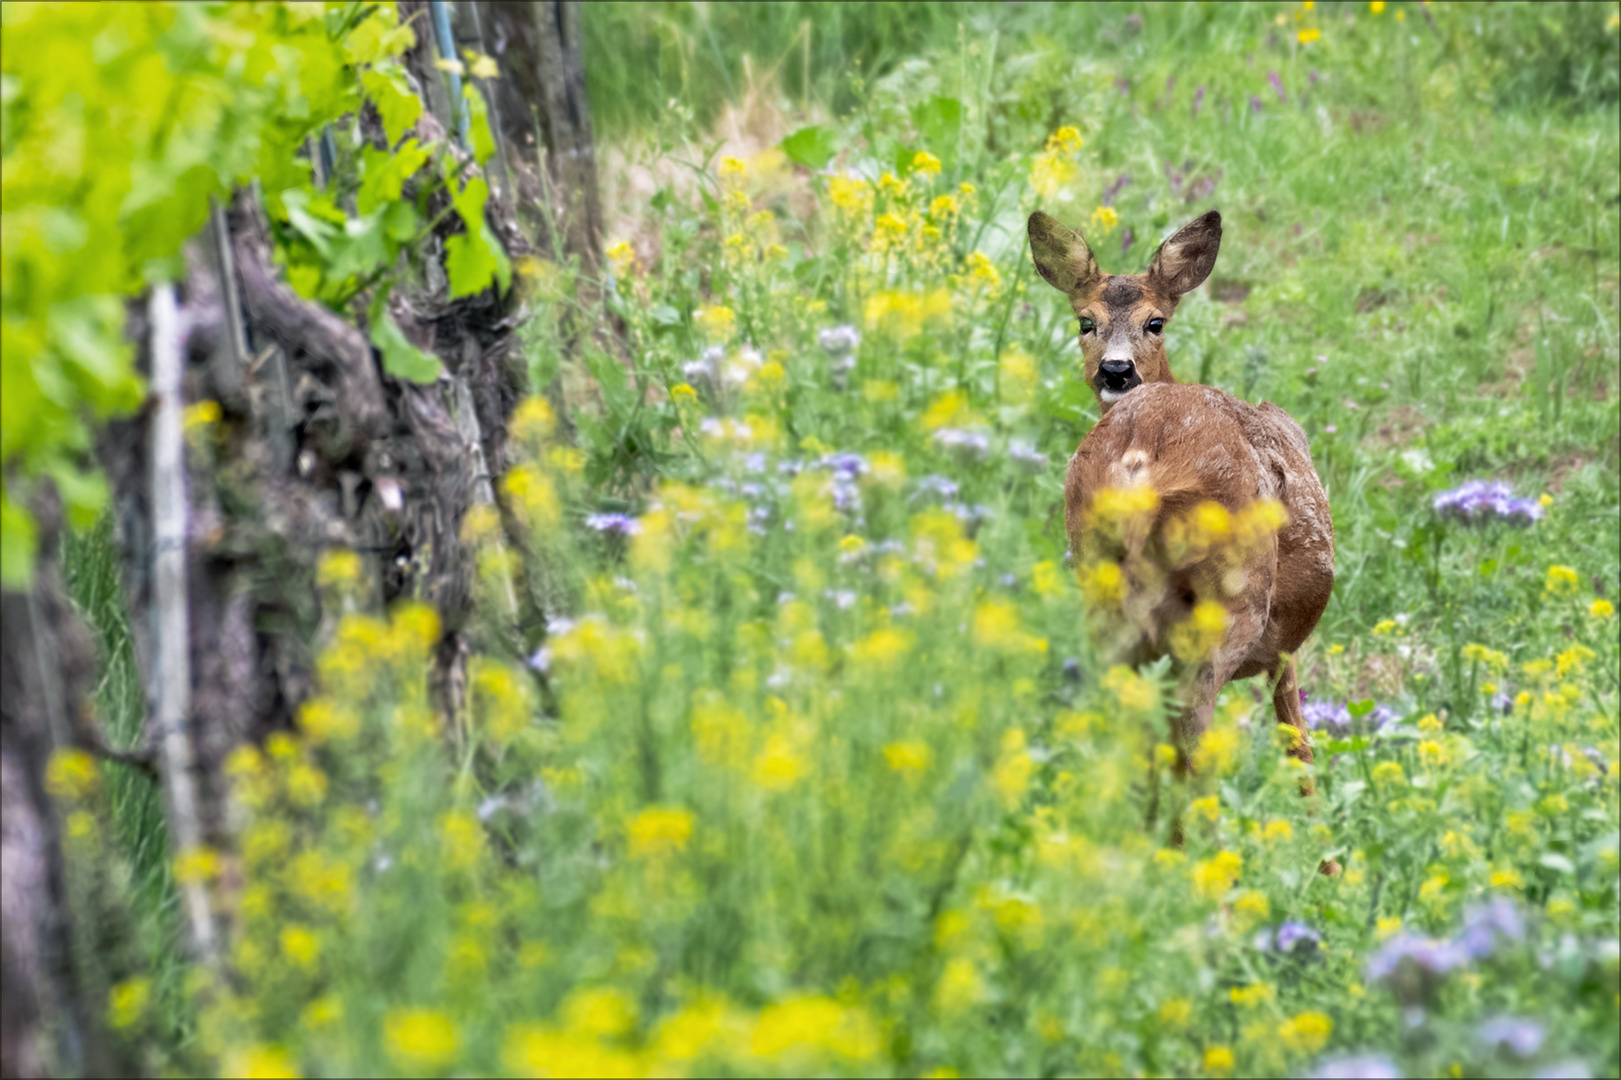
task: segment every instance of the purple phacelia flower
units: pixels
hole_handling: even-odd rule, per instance
[[[1497,1017],[1484,1022],[1479,1029],[1479,1038],[1492,1050],[1505,1049],[1522,1058],[1532,1057],[1540,1048],[1544,1037],[1543,1027],[1533,1021],[1514,1017]]]
[[[1313,951],[1321,944],[1321,937],[1313,928],[1299,922],[1287,921],[1279,926],[1275,935],[1275,944],[1278,951],[1284,953],[1308,953]]]
[[[1253,94],[1249,96],[1249,102],[1252,112],[1260,113],[1264,107],[1262,100],[1258,95]]]
[[[862,339],[860,333],[852,325],[841,325],[821,330],[818,335],[818,345],[831,356],[841,356],[852,352],[859,347]]]
[[[1499,938],[1515,942],[1524,941],[1525,929],[1523,918],[1513,902],[1503,897],[1496,897],[1486,903],[1470,907],[1464,914],[1464,927],[1456,939],[1457,946],[1471,958],[1482,959],[1492,954]]]
[[[605,513],[586,516],[585,524],[599,533],[621,537],[637,535],[642,531],[642,526],[636,518],[620,513]]]
[[[1403,1075],[1390,1059],[1374,1055],[1328,1058],[1310,1075],[1317,1080],[1399,1080]]]
[[[943,500],[951,500],[956,498],[960,489],[957,483],[945,477],[937,475],[929,475],[919,479],[916,485],[913,497],[933,496]]]
[[[1509,485],[1501,481],[1471,480],[1454,489],[1436,494],[1432,504],[1433,509],[1441,516],[1469,522],[1499,520],[1520,524],[1529,524],[1543,517],[1544,509],[1537,500],[1529,498],[1515,498]]]
[[[1399,934],[1384,945],[1366,964],[1367,981],[1385,984],[1401,1002],[1412,1004],[1427,1000],[1450,972],[1467,961],[1469,955],[1463,948],[1450,942],[1439,941],[1408,934]]]
[[[1276,71],[1268,71],[1268,79],[1271,86],[1281,103],[1286,102],[1287,99],[1285,90],[1280,77]]]
[[[942,428],[935,431],[933,437],[935,443],[942,449],[966,461],[984,461],[989,452],[989,438],[985,433],[949,428]]]
[[[1007,451],[1009,459],[1027,472],[1038,473],[1045,471],[1048,466],[1047,456],[1036,448],[1033,444],[1024,440],[1014,439],[1009,442]]]

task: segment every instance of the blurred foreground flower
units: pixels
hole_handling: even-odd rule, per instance
[[[1310,1075],[1316,1080],[1399,1080],[1403,1075],[1391,1060],[1381,1056],[1368,1055],[1334,1058],[1324,1062]]]

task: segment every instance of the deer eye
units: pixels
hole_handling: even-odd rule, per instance
[[[1161,318],[1153,318],[1146,325],[1147,332],[1157,335],[1163,332],[1164,324],[1165,320]]]
[[[1079,325],[1080,333],[1085,334],[1092,333],[1096,328],[1096,323],[1091,317],[1079,317]]]

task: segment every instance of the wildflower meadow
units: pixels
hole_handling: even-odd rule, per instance
[[[46,775],[78,909],[121,912],[95,1022],[138,1072],[237,1075],[1615,1076],[1621,1068],[1621,408],[1621,152],[1617,5],[1295,4],[889,8],[584,5],[585,82],[598,118],[603,263],[516,254],[508,455],[445,539],[466,561],[471,600],[453,627],[440,593],[384,593],[375,552],[337,541],[317,553],[306,631],[313,672],[292,724],[242,740],[225,756],[227,835],[186,849],[170,841],[147,778],[82,748],[57,748]],[[1100,409],[1080,375],[1074,314],[1033,272],[1024,222],[1038,208],[1083,231],[1105,272],[1138,272],[1170,231],[1214,208],[1225,229],[1215,272],[1165,327],[1174,375],[1283,407],[1303,426],[1332,508],[1337,562],[1333,601],[1296,659],[1315,763],[1291,757],[1264,678],[1229,685],[1184,771],[1169,727],[1181,691],[1169,661],[1134,668],[1116,645],[1125,580],[1110,556],[1067,549],[1063,468]],[[66,585],[98,635],[97,716],[116,733],[139,723],[129,627],[149,616],[115,594],[106,520],[64,539]],[[1208,506],[1188,526],[1196,543],[1242,547],[1280,524]],[[206,895],[219,938],[211,961],[186,946],[186,889]],[[229,425],[190,405],[187,453],[225,455]],[[1200,607],[1179,650],[1206,655],[1225,625]],[[1125,520],[1153,493],[1117,492],[1102,512]],[[514,637],[512,610],[540,613]]]

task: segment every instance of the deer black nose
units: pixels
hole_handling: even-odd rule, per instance
[[[1128,389],[1137,381],[1133,364],[1129,361],[1113,360],[1102,362],[1099,369],[1101,381],[1106,388],[1118,391]]]

